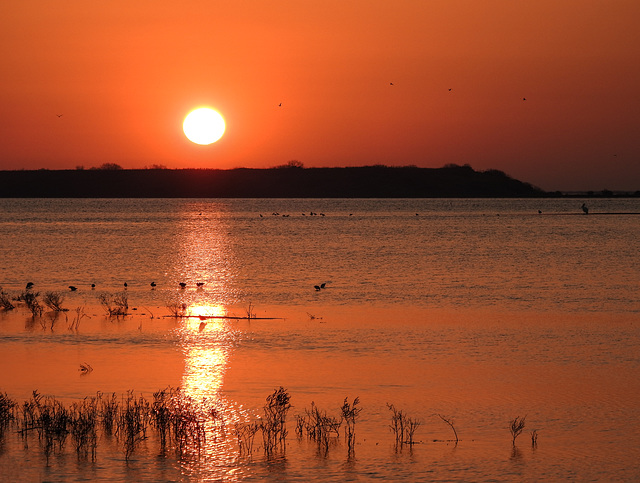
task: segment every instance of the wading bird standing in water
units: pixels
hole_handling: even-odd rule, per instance
[[[584,202],[581,207],[583,212],[585,213],[583,214],[588,214],[589,209],[588,208]]]

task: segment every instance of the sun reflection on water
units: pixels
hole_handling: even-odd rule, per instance
[[[187,458],[181,462],[185,474],[207,474],[214,478],[224,477],[225,480],[233,480],[234,476],[228,473],[229,468],[236,466],[238,455],[238,446],[231,430],[236,424],[248,420],[248,415],[239,404],[228,399],[222,392],[225,373],[230,361],[233,349],[243,334],[234,327],[234,321],[225,319],[226,312],[224,306],[203,304],[189,306],[178,328],[178,340],[184,356],[184,369],[181,384],[181,395],[196,406],[205,422],[206,438],[204,447],[198,449],[196,458]]]
[[[228,238],[228,230],[222,217],[208,206],[206,211],[196,203],[192,206],[187,204],[175,252],[173,273],[176,285],[181,282],[186,284],[177,294],[179,304],[185,307],[177,330],[179,345],[184,357],[184,368],[181,384],[181,394],[196,405],[206,421],[206,442],[198,458],[182,461],[183,473],[187,475],[193,472],[216,479],[232,480],[237,477],[228,472],[238,458],[238,447],[231,430],[235,424],[247,420],[248,416],[240,404],[227,398],[223,393],[224,376],[231,360],[233,350],[243,333],[237,329],[235,321],[223,318],[227,315],[227,307],[235,300],[230,287],[233,276],[233,253]]]
[[[232,283],[236,274],[234,266],[235,257],[229,235],[228,221],[210,205],[201,205],[195,203],[186,205],[181,221],[173,257],[173,267],[170,273],[176,279],[169,281],[176,287],[180,284],[185,284],[181,295],[188,303],[197,305],[226,304],[234,303],[237,296]]]
[[[201,400],[205,398],[217,397],[222,386],[224,374],[228,358],[228,352],[225,322],[221,319],[210,318],[214,316],[225,316],[224,309],[220,306],[189,306],[180,328],[180,338],[183,352],[185,356],[185,366],[182,383],[182,388],[185,395],[196,400]]]

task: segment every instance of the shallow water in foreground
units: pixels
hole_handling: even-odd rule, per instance
[[[152,401],[155,390],[180,386],[189,397],[217,408],[228,426],[225,434],[211,432],[199,455],[162,454],[153,430],[127,460],[119,438],[100,434],[95,461],[78,459],[70,443],[46,462],[35,434],[26,442],[14,431],[6,431],[0,446],[0,477],[30,481],[214,480],[340,481],[377,479],[413,481],[635,481],[640,475],[640,421],[635,409],[640,405],[639,253],[640,218],[634,215],[601,215],[597,212],[639,212],[637,200],[599,200],[589,216],[578,215],[576,200],[115,200],[0,200],[1,286],[17,296],[28,279],[39,292],[60,291],[70,312],[33,318],[24,306],[0,314],[0,390],[22,403],[35,389],[69,404],[100,392],[123,395],[130,389]],[[266,457],[258,435],[252,454],[242,454],[230,427],[260,417],[266,397],[281,385],[292,394],[285,451]],[[295,418],[314,404],[337,417],[345,397],[361,399],[354,452],[350,455],[342,435],[331,442],[328,451],[295,434]],[[395,447],[388,402],[420,422],[413,446]],[[132,316],[108,318],[97,300],[100,293],[119,293],[125,280]],[[246,315],[250,303],[257,319],[172,318],[168,304],[187,303],[189,315]],[[526,416],[527,428],[512,447],[508,424],[515,416]],[[452,418],[461,441],[454,445],[452,431],[436,414]],[[75,331],[69,329],[79,306],[85,315]],[[81,363],[89,363],[94,370],[85,376],[78,370]],[[530,430],[538,430],[538,445],[531,446]],[[327,281],[326,288],[316,292],[313,285]],[[61,292],[73,283],[77,292]]]

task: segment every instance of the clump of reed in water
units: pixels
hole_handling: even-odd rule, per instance
[[[109,315],[115,317],[124,316],[128,315],[128,297],[126,292],[122,292],[114,294],[103,293],[98,296],[100,303]]]
[[[261,422],[262,433],[265,452],[268,456],[273,454],[277,446],[284,448],[287,434],[286,423],[286,417],[287,413],[291,407],[289,393],[281,386],[266,398],[266,403],[263,408],[264,412],[264,417]]]
[[[524,417],[517,417],[513,419],[510,423],[510,432],[512,436],[512,445],[515,446],[515,442],[517,437],[524,431],[525,425],[526,416]]]
[[[345,430],[345,439],[347,442],[348,451],[351,456],[354,451],[355,443],[355,427],[356,421],[363,408],[357,407],[360,401],[357,396],[350,405],[346,396],[341,409],[342,414],[342,418],[345,423],[344,432]]]
[[[134,396],[133,391],[129,391],[121,404],[116,423],[116,434],[124,446],[125,454],[125,458],[127,461],[135,448],[136,444],[145,439],[147,428],[150,418],[149,404],[141,395],[138,399]]]
[[[241,455],[252,455],[255,436],[261,428],[260,422],[252,422],[254,423],[242,424],[235,424],[234,429],[234,433],[237,438],[239,451]]]
[[[68,410],[58,401],[54,398],[49,396],[43,396],[34,390],[29,401],[24,402],[21,408],[22,417],[21,424],[19,431],[27,447],[29,434],[33,431],[37,432],[40,445],[48,462],[51,454],[62,451],[69,433],[68,429],[68,425],[70,418]]]
[[[281,386],[266,398],[266,402],[263,408],[263,412],[264,416],[257,422],[245,424],[236,424],[233,431],[238,440],[239,453],[243,454],[250,455],[253,450],[254,439],[259,430],[262,434],[264,454],[268,457],[272,457],[278,448],[283,452],[286,446],[286,437],[288,433],[286,426],[286,416],[291,407],[290,401],[291,395]]]
[[[192,399],[184,395],[179,389],[167,388],[153,394],[154,400],[151,406],[151,421],[159,436],[162,454],[166,451],[168,444],[173,444],[178,455],[183,456],[193,453],[199,454],[206,441],[206,423],[214,423],[212,427],[216,428],[216,423],[220,423],[219,427],[223,429],[222,415],[215,408],[206,410]]]
[[[393,404],[387,404],[388,409],[393,413],[390,427],[395,436],[395,444],[397,449],[401,449],[405,444],[412,445],[414,444],[414,435],[417,428],[421,425],[421,421],[410,418],[402,410],[397,410]]]
[[[6,311],[13,310],[15,307],[11,301],[11,299],[8,293],[3,291],[2,287],[0,287],[0,308],[1,308]]]
[[[95,397],[87,397],[81,402],[72,404],[69,413],[70,422],[69,420],[70,431],[76,452],[79,459],[82,457],[87,458],[90,452],[92,461],[96,460],[97,440],[97,428],[99,420],[98,399]]]
[[[5,430],[11,421],[15,419],[14,411],[18,404],[13,400],[5,393],[0,393],[0,441],[2,440]]]
[[[183,395],[172,398],[171,415],[172,416],[170,420],[173,433],[174,444],[178,454],[184,455],[190,452],[200,453],[202,447],[206,441],[206,436],[204,420],[200,413],[198,405],[191,399]]]
[[[72,319],[68,326],[68,330],[73,330],[78,331],[80,322],[82,319],[89,316],[84,313],[84,308],[85,307],[81,306],[75,309],[76,314]]]
[[[297,417],[296,431],[300,437],[305,431],[308,438],[314,441],[318,444],[318,448],[326,455],[329,449],[330,442],[339,436],[339,429],[343,420],[335,417],[327,415],[326,411],[319,409],[312,401],[310,409],[305,409],[305,415]]]
[[[118,399],[116,393],[111,393],[108,397],[99,391],[97,395],[99,413],[101,417],[101,424],[103,429],[106,434],[112,434],[117,419],[119,407]]]
[[[30,289],[27,289],[18,296],[18,301],[23,301],[27,307],[34,317],[42,315],[43,308],[38,299],[39,292],[35,292]]]
[[[61,307],[64,300],[64,296],[58,292],[45,292],[43,299],[44,304],[52,310],[58,312],[68,311],[68,309]]]
[[[168,301],[166,306],[170,313],[172,317],[182,317],[186,316],[188,307],[186,303],[177,302],[173,301]]]

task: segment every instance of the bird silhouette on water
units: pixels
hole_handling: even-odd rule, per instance
[[[33,288],[34,284],[33,282],[28,282],[25,289],[27,290],[31,290]]]
[[[585,213],[583,214],[588,214],[589,210],[585,203],[583,203],[581,207],[583,212]]]
[[[185,289],[187,285],[185,282],[180,282],[179,285],[181,289]]]
[[[71,285],[68,287],[70,290],[71,291],[76,291],[77,289],[77,287]]]
[[[151,282],[150,285],[153,290],[156,286],[156,283],[155,282]]]

